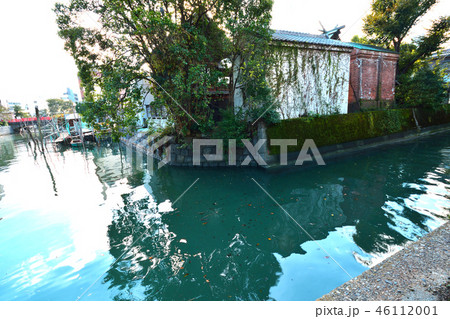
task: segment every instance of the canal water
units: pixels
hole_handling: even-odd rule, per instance
[[[165,167],[151,174],[136,163],[135,156],[116,146],[58,151],[50,148],[46,156],[34,155],[31,147],[18,137],[0,137],[0,300],[313,300],[328,292],[444,223],[450,207],[450,134],[446,133],[415,141],[374,150],[370,152],[329,163],[325,166],[274,174],[255,169],[200,169]]]

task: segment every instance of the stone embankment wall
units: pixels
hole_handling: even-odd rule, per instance
[[[0,136],[6,135],[10,135],[14,133],[12,127],[8,126],[2,126],[4,127],[0,127]]]
[[[229,146],[224,144],[222,160],[209,160],[205,157],[216,154],[216,146],[206,145],[200,148],[199,164],[194,162],[193,141],[188,141],[183,145],[177,144],[172,141],[163,142],[161,138],[157,137],[150,141],[147,133],[140,132],[133,136],[121,139],[124,144],[159,160],[166,159],[171,166],[214,167],[235,166],[239,167],[258,166],[265,168],[273,168],[280,167],[280,146],[271,145],[270,141],[276,139],[294,139],[298,142],[296,146],[289,146],[287,156],[288,166],[293,166],[306,139],[312,139],[324,159],[328,160],[382,146],[450,130],[450,106],[440,110],[406,109],[355,113],[344,115],[336,115],[314,118],[302,118],[284,121],[267,129],[263,123],[259,122],[257,133],[251,144],[255,145],[259,140],[267,140],[258,150],[260,161],[255,160],[249,150],[237,141],[236,156],[229,156]],[[313,162],[304,163],[308,165],[317,163]],[[170,148],[170,156],[168,152]]]
[[[227,166],[248,167],[254,167],[258,166],[257,162],[246,148],[240,147],[236,147],[236,154],[230,158],[227,146],[224,146],[223,153],[223,160],[207,160],[205,156],[216,154],[216,146],[205,145],[200,147],[200,154],[199,163],[195,164],[192,143],[187,146],[174,143],[169,143],[156,147],[152,148],[153,143],[148,141],[149,136],[143,133],[137,133],[139,134],[129,137],[125,137],[120,140],[123,144],[158,160],[166,159],[168,162],[167,164],[171,166],[198,167],[223,167]],[[250,158],[250,162],[244,163],[244,162],[248,156]],[[170,154],[168,157],[168,152],[170,149]]]

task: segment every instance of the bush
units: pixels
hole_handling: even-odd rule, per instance
[[[447,91],[446,84],[439,70],[434,70],[426,65],[421,68],[413,75],[404,75],[400,76],[399,80],[401,84],[396,88],[396,98],[399,105],[404,107],[425,108],[433,109],[441,107],[442,105],[446,103],[447,95]]]
[[[223,139],[226,143],[228,139],[235,139],[239,141],[242,139],[246,139],[249,138],[250,134],[248,127],[248,123],[245,119],[245,115],[243,111],[239,110],[235,115],[233,109],[225,109],[222,113],[222,120],[217,123],[215,128],[212,133],[212,138],[219,139]]]
[[[297,139],[297,146],[292,146],[287,149],[291,152],[299,151],[305,139],[313,139],[315,143],[318,147],[372,138],[391,134],[414,129],[416,128],[416,123],[414,117],[417,119],[419,126],[423,127],[441,124],[450,123],[450,107],[443,107],[439,109],[396,109],[344,114],[324,116],[320,117],[299,118],[281,121],[281,123],[268,128],[267,135],[269,139]],[[279,146],[269,146],[270,154],[279,154],[280,150]]]

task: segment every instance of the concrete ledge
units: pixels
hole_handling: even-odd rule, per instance
[[[447,289],[450,273],[450,223],[448,222],[415,242],[411,242],[402,250],[355,278],[342,285],[329,293],[318,299],[322,301],[396,301],[402,300],[409,301],[416,300],[427,301],[440,300],[441,287]]]

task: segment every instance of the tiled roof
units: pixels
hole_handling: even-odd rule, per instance
[[[373,51],[390,53],[397,54],[398,54],[397,52],[387,49],[380,47],[379,47],[372,45],[358,43],[350,42],[347,44],[349,44],[355,48],[360,49]]]
[[[305,33],[289,31],[278,30],[274,30],[274,32],[272,35],[272,39],[276,41],[294,42],[321,45],[331,46],[338,47],[346,47],[351,48],[352,46],[351,44],[343,42],[336,40],[329,39],[324,35],[316,35]]]

